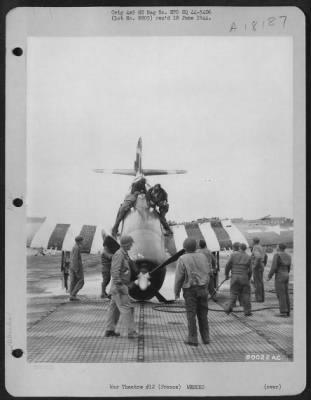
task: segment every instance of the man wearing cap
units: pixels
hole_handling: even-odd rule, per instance
[[[260,244],[260,238],[253,238],[252,259],[252,269],[255,291],[255,298],[256,302],[264,302],[265,295],[264,294],[264,289],[263,276],[264,268],[265,252],[263,248]]]
[[[107,316],[105,337],[113,337],[120,336],[120,333],[115,331],[116,326],[118,323],[120,316],[123,318],[123,322],[127,329],[129,339],[133,339],[139,337],[135,330],[134,315],[134,308],[130,301],[129,290],[134,284],[131,280],[131,266],[130,268],[131,261],[129,257],[128,252],[131,248],[134,241],[132,237],[126,235],[120,238],[120,249],[112,256],[111,271],[111,275],[112,281],[110,290],[111,298],[111,302],[109,307]]]
[[[76,296],[81,289],[84,285],[84,273],[81,255],[81,250],[83,239],[80,235],[75,238],[75,244],[71,251],[70,258],[70,301],[80,301]]]
[[[193,346],[198,346],[198,338],[196,322],[197,317],[201,337],[204,344],[209,344],[210,340],[209,335],[209,327],[207,315],[208,311],[208,291],[207,287],[210,276],[210,271],[208,262],[206,257],[204,254],[196,252],[196,240],[193,238],[186,238],[183,243],[183,248],[185,249],[185,253],[179,258],[176,269],[174,290],[175,294],[175,299],[178,300],[180,295],[181,287],[183,290],[183,295],[185,302],[188,325],[188,339],[183,343]]]
[[[275,288],[279,303],[280,313],[280,317],[290,317],[290,303],[288,289],[289,275],[291,264],[291,256],[285,252],[286,246],[283,242],[278,245],[278,251],[273,257],[271,268],[267,278],[269,281],[275,273]]]
[[[225,267],[225,274],[226,278],[229,278],[229,274],[231,270],[231,282],[230,289],[231,295],[230,302],[228,306],[225,310],[227,314],[231,313],[238,297],[243,306],[245,316],[249,316],[253,314],[251,313],[250,290],[251,264],[251,258],[246,252],[246,246],[243,242],[242,244],[235,242],[233,245],[233,252],[230,257]]]
[[[214,256],[209,250],[207,247],[205,240],[200,240],[199,242],[199,246],[200,248],[196,251],[200,252],[206,256],[209,267],[210,273],[210,278],[208,286],[208,290],[214,301],[217,302],[216,293],[215,291],[216,287],[216,277],[217,275],[216,260]]]

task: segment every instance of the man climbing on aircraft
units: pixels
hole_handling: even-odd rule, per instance
[[[160,184],[156,184],[156,185],[149,189],[147,193],[147,200],[148,200],[151,207],[153,207],[159,216],[160,221],[165,230],[167,235],[172,235],[172,232],[166,220],[165,216],[169,209],[168,199],[167,192],[162,188]]]
[[[139,193],[140,192],[136,191],[133,193],[129,193],[125,198],[119,209],[116,219],[115,223],[112,229],[112,236],[116,238],[118,234],[118,228],[121,221],[125,218],[126,214],[130,211],[132,207],[134,207]]]
[[[132,193],[138,192],[141,193],[145,193],[147,192],[146,187],[146,179],[143,177],[139,177],[135,179],[132,185],[131,192]]]

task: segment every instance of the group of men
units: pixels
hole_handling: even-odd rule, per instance
[[[147,202],[152,209],[158,214],[160,222],[164,229],[166,235],[171,235],[172,232],[167,221],[165,216],[169,209],[168,198],[167,192],[162,188],[160,184],[157,184],[152,187],[148,187],[145,178],[141,177],[132,184],[131,191],[126,196],[118,211],[115,223],[112,229],[112,236],[117,237],[118,233],[118,228],[121,222],[127,214],[135,205],[138,195],[142,193],[145,194]]]
[[[208,300],[216,294],[215,274],[217,273],[216,261],[213,255],[207,248],[204,240],[199,241],[199,250],[195,238],[190,237],[184,240],[183,245],[185,252],[178,260],[175,275],[174,294],[177,302],[182,289],[185,304],[188,327],[188,336],[184,343],[191,346],[198,346],[198,338],[197,321],[202,344],[210,344],[210,339],[208,317]],[[134,262],[130,258],[128,253],[134,242],[133,237],[124,235],[120,240],[120,248],[113,253],[109,247],[108,239],[104,238],[102,257],[103,274],[102,291],[101,297],[110,299],[106,322],[105,337],[119,337],[120,333],[116,329],[121,316],[129,339],[133,339],[138,337],[134,321],[134,308],[129,295],[129,290],[133,287],[132,274],[136,267]],[[256,301],[264,302],[263,272],[266,261],[265,251],[260,244],[259,239],[255,238],[250,256],[246,252],[247,246],[243,243],[233,243],[233,252],[225,266],[225,275],[228,279],[231,271],[230,301],[225,311],[229,314],[233,309],[238,298],[246,316],[251,316],[251,294],[250,283],[252,276],[254,280]],[[275,285],[280,307],[280,315],[286,317],[290,316],[290,305],[288,293],[288,284],[291,258],[285,251],[286,245],[279,244],[278,251],[273,257],[271,269],[267,277],[269,281],[275,273]],[[77,236],[70,257],[70,301],[78,301],[77,294],[84,284],[84,276],[81,255],[82,236]],[[111,279],[110,295],[106,294],[106,288]]]
[[[255,294],[255,302],[264,302],[265,298],[264,285],[263,276],[268,257],[258,238],[254,238],[251,256],[246,253],[247,246],[243,243],[241,244],[237,242],[233,244],[233,251],[225,267],[225,275],[228,280],[231,271],[231,281],[230,290],[231,294],[229,303],[226,309],[227,314],[231,313],[238,299],[243,308],[245,316],[251,316],[251,288],[250,283],[253,278]],[[275,275],[275,287],[280,309],[279,317],[286,317],[290,316],[290,304],[288,291],[289,275],[291,264],[291,256],[285,252],[286,246],[282,242],[278,246],[278,252],[274,254],[270,271],[266,279],[269,280]]]

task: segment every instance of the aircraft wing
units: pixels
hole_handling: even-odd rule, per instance
[[[195,237],[197,241],[201,239],[205,240],[210,251],[218,251],[231,248],[234,242],[245,243],[248,247],[252,245],[252,241],[254,237],[258,237],[262,245],[274,247],[279,243],[284,242],[291,248],[293,244],[293,223],[279,221],[275,222],[271,221],[267,222],[260,220],[241,220],[235,221],[228,219],[213,219],[204,221],[170,225],[174,235],[174,244],[170,243],[170,247],[175,245],[176,250],[180,250],[184,239],[190,236]]]
[[[184,170],[173,170],[155,169],[143,169],[143,172],[145,176],[160,175],[177,174],[184,174],[188,171]]]
[[[280,242],[284,242],[289,246],[293,246],[293,223],[271,222],[273,223],[260,220],[251,221],[243,220],[235,221],[227,219],[213,219],[204,221],[170,225],[174,235],[171,237],[166,237],[166,244],[168,251],[172,254],[181,249],[184,239],[190,236],[196,238],[197,241],[204,238],[210,251],[218,251],[231,248],[234,242],[244,243],[248,246],[252,245],[252,239],[257,236],[260,240],[262,245],[274,247]],[[82,251],[86,253],[98,254],[102,249],[102,226],[79,223],[61,223],[57,221],[46,218],[27,218],[27,247],[33,248],[37,248],[64,250],[70,251],[74,244],[74,239],[77,235],[81,235],[85,238]]]
[[[93,171],[97,173],[105,173],[121,175],[135,176],[136,174],[135,170],[127,169],[94,169]]]
[[[70,252],[75,242],[75,236],[82,235],[84,239],[82,250],[83,253],[99,254],[102,249],[103,242],[102,235],[102,227],[98,225],[85,224],[77,222],[73,223],[61,223],[55,220],[47,218],[27,218],[27,247],[37,249],[41,248],[46,249],[54,249],[68,251]]]

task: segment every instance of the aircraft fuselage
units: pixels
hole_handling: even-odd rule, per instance
[[[139,272],[149,272],[168,258],[169,256],[166,250],[164,237],[161,225],[157,213],[152,209],[150,209],[144,194],[140,194],[137,199],[135,207],[125,218],[123,222],[122,231],[121,235],[129,235],[133,237],[134,242],[129,254],[132,259],[136,261],[136,265]],[[165,267],[156,271],[150,278],[151,285],[145,290],[141,290],[138,286],[130,290],[130,294],[134,299],[147,300],[152,298],[162,286],[166,272]]]

